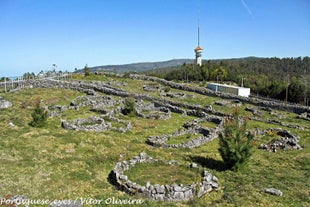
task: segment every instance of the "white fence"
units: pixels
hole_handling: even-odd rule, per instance
[[[3,88],[5,93],[10,92],[8,91],[13,91],[18,89],[23,88],[26,86],[27,81],[36,79],[41,80],[47,79],[60,80],[69,80],[67,79],[71,78],[71,74],[67,73],[65,74],[60,74],[55,76],[45,77],[41,77],[37,76],[37,77],[30,79],[32,78],[27,79],[23,78],[18,78],[14,80],[6,80],[6,78],[4,78],[4,82],[0,82],[0,89]]]

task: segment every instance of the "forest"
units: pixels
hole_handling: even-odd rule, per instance
[[[203,84],[207,81],[214,82],[224,83],[247,87],[251,88],[251,95],[262,96],[269,98],[274,99],[307,105],[309,105],[310,89],[310,84],[308,84],[310,79],[310,59],[307,55],[306,57],[288,58],[261,58],[253,57],[233,59],[213,60],[208,60],[203,62],[202,66],[184,63],[183,65],[171,68],[165,68],[148,71],[147,74],[167,79],[168,80],[194,82],[199,82]]]

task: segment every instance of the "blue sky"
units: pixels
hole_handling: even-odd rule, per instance
[[[57,64],[57,70],[65,70],[72,71],[76,68],[82,68],[87,64],[91,66],[140,62],[162,61],[177,58],[194,58],[194,49],[197,45],[197,28],[198,16],[200,16],[200,44],[203,49],[203,59],[233,58],[250,56],[269,57],[287,57],[310,56],[310,0],[304,0],[0,0],[0,77],[21,75],[27,72],[36,72],[52,69],[52,64]]]

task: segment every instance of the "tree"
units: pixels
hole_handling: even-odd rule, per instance
[[[35,127],[43,127],[46,123],[48,115],[46,110],[42,107],[41,108],[40,103],[38,100],[34,111],[31,115],[32,116],[32,120],[29,124],[30,126]]]
[[[213,71],[211,75],[213,78],[213,79],[218,81],[218,78],[221,82],[222,81],[226,78],[228,74],[226,69],[225,68],[221,66],[222,67],[217,68]]]
[[[0,82],[7,82],[11,80],[7,77],[2,77],[0,80]]]
[[[304,97],[305,85],[302,84],[301,81],[300,81],[295,78],[293,78],[291,83],[288,88],[288,100],[291,102],[298,103],[302,103],[304,101]]]
[[[251,155],[252,142],[254,137],[252,134],[248,133],[246,129],[247,129],[246,124],[247,124],[246,120],[241,118],[239,115],[239,110],[237,107],[233,113],[233,117],[225,120],[224,130],[221,134],[220,132],[219,141],[220,146],[219,151],[223,160],[228,168],[233,170],[237,170],[241,168],[249,159]]]
[[[200,74],[202,78],[203,82],[204,81],[209,79],[209,72],[205,64],[201,66],[200,69]]]
[[[90,70],[87,65],[87,63],[84,68],[84,75],[86,76],[90,76]]]
[[[32,72],[33,73],[26,72],[28,73],[24,73],[23,76],[24,79],[31,79],[35,78],[35,74]]]

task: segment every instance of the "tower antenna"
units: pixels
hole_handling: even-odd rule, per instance
[[[198,31],[198,47],[200,44],[200,0],[198,0],[198,9],[197,7],[198,11],[197,17]]]
[[[200,28],[198,24],[198,46],[200,46]]]
[[[196,48],[194,49],[195,53],[196,61],[195,61],[197,65],[201,66],[202,64],[202,50],[203,50],[200,46],[200,0],[198,0],[197,16],[198,36],[198,44]]]

